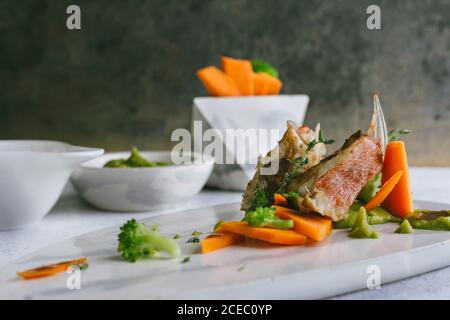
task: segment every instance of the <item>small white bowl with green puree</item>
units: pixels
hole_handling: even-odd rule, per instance
[[[215,160],[211,157],[194,152],[183,155],[184,163],[175,165],[171,157],[171,151],[139,151],[133,148],[132,152],[119,152],[109,153],[80,165],[73,173],[71,177],[71,182],[84,200],[93,206],[101,210],[120,212],[143,212],[161,208],[168,208],[193,197],[204,187],[212,171]]]

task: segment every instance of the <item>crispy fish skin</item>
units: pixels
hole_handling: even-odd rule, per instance
[[[324,159],[318,164],[299,176],[288,186],[287,190],[299,192],[300,195],[297,199],[297,204],[301,210],[316,212],[329,217],[334,221],[338,221],[342,219],[357,196],[366,183],[382,170],[383,159],[380,141],[358,131],[357,130],[344,144],[338,151]]]
[[[305,126],[298,127],[294,122],[288,122],[286,131],[276,147],[258,161],[256,173],[252,179],[248,184],[246,190],[243,195],[243,200],[241,204],[241,210],[248,211],[252,207],[254,196],[256,190],[265,190],[270,193],[275,192],[280,185],[286,172],[290,171],[291,164],[287,159],[292,160],[300,156],[305,156],[308,144],[317,138],[317,134],[319,127],[314,131]],[[324,143],[318,143],[312,150],[308,152],[308,163],[303,170],[305,170],[320,162],[324,157],[326,153],[326,149]],[[273,175],[261,175],[261,167],[270,167],[272,161],[278,161],[279,167],[277,173]]]

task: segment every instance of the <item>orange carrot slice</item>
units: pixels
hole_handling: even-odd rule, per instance
[[[290,219],[294,221],[294,230],[316,241],[321,241],[325,238],[331,233],[332,229],[332,222],[330,219],[308,215],[299,215],[300,213],[295,210],[278,206],[273,206],[276,210],[277,216],[282,219]]]
[[[282,88],[282,83],[279,79],[274,77],[267,74],[267,80],[269,83],[268,87],[269,87],[267,94],[270,95],[276,95],[280,93]]]
[[[274,194],[274,204],[277,205],[282,206],[286,206],[287,204],[287,200],[283,195],[279,194],[275,193],[277,194]]]
[[[392,191],[403,175],[403,171],[399,170],[385,182],[375,196],[364,206],[366,210],[369,210],[373,209],[382,203],[389,195]]]
[[[236,85],[232,79],[220,70],[214,66],[210,66],[201,69],[197,71],[197,75],[203,84],[208,93],[214,96],[239,96],[240,93]]]
[[[267,80],[266,73],[260,72],[258,73],[254,73],[253,76],[253,94],[256,95],[261,96],[266,95],[269,91],[269,83]]]
[[[16,273],[21,277],[26,280],[40,278],[49,276],[54,275],[58,273],[64,272],[72,265],[78,265],[87,264],[88,262],[86,257],[76,259],[62,262],[54,264],[47,265],[31,269],[21,272]]]
[[[250,60],[243,60],[235,59],[228,57],[222,57],[221,61],[223,70],[227,75],[233,79],[242,95],[253,95],[253,68]]]
[[[390,178],[400,170],[404,173],[392,191],[383,202],[381,206],[397,217],[403,217],[414,211],[413,203],[410,180],[406,149],[403,141],[392,141],[387,145],[384,163],[382,173],[382,184],[389,180]]]
[[[306,244],[307,240],[306,236],[296,232],[292,230],[276,229],[272,228],[262,228],[252,227],[247,224],[247,222],[239,221],[229,221],[231,222],[226,222],[221,225],[222,230],[239,234],[251,238],[271,243],[283,245],[302,245]]]
[[[201,251],[203,254],[227,247],[239,242],[241,242],[244,238],[244,236],[235,233],[227,232],[223,232],[222,234],[210,235],[201,241]]]

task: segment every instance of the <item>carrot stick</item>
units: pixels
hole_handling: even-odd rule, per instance
[[[233,79],[242,95],[253,95],[254,90],[253,87],[254,83],[253,72],[253,68],[250,60],[243,60],[226,57],[221,58],[222,69],[227,75]]]
[[[40,278],[50,276],[59,273],[64,272],[72,265],[78,265],[87,264],[88,262],[86,257],[76,259],[62,262],[54,264],[47,265],[35,268],[20,272],[17,272],[18,276],[26,280],[31,279]]]
[[[226,222],[221,225],[222,230],[235,233],[240,234],[247,237],[271,243],[285,245],[302,245],[306,244],[307,237],[292,230],[288,230],[269,228],[262,228],[252,227],[247,224],[247,222],[239,221],[229,221],[231,222]]]
[[[375,196],[364,206],[366,210],[371,210],[373,209],[382,203],[389,195],[391,193],[398,182],[403,175],[403,171],[399,170],[386,181],[382,186]]]
[[[283,85],[281,81],[273,76],[267,75],[268,76],[269,88],[267,94],[271,95],[275,95],[279,94],[281,90]]]
[[[266,78],[265,75],[267,74],[263,73],[254,73],[253,76],[253,84],[254,90],[253,94],[256,95],[266,95],[269,90],[269,83]]]
[[[282,206],[286,206],[287,204],[287,199],[282,195],[277,193],[275,194],[274,195],[274,204],[277,205]]]
[[[227,75],[223,72],[217,68],[213,66],[209,66],[201,69],[197,71],[197,75],[203,84],[208,93],[214,96],[239,96],[240,93],[236,85],[232,79]]]
[[[308,215],[299,215],[300,213],[295,210],[278,206],[273,206],[276,210],[277,216],[282,219],[290,219],[294,221],[294,230],[316,241],[321,241],[325,238],[331,233],[332,227],[332,222],[330,219]]]
[[[404,173],[392,191],[382,203],[382,207],[384,208],[394,215],[399,217],[403,217],[414,211],[413,204],[410,181],[409,170],[405,145],[403,141],[392,141],[387,145],[382,174],[382,184],[389,180],[394,174],[400,170]]]
[[[222,234],[210,235],[201,241],[201,251],[203,254],[211,252],[220,249],[230,246],[243,240],[244,238],[242,235],[234,233],[228,232],[223,232]]]

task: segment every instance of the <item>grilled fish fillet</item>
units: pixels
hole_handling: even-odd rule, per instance
[[[374,138],[362,133],[361,131],[356,131],[344,144],[338,151],[324,159],[321,162],[300,175],[292,182],[287,186],[287,191],[295,191],[301,195],[297,198],[297,204],[300,210],[316,212],[329,217],[336,222],[342,219],[357,196],[366,183],[382,170],[383,158],[381,146],[379,139]]]
[[[289,121],[287,124],[287,129],[277,146],[264,157],[261,157],[258,162],[256,172],[254,176],[247,186],[246,190],[243,195],[243,200],[240,209],[246,211],[252,208],[255,192],[258,190],[264,190],[269,193],[275,192],[279,187],[285,173],[289,171],[292,165],[287,159],[293,160],[300,156],[305,157],[308,144],[316,139],[321,126],[318,124],[315,131],[306,126],[298,126],[293,122]],[[306,170],[320,162],[324,157],[326,153],[326,149],[324,143],[317,143],[312,150],[307,153],[308,163],[303,170]],[[261,169],[272,166],[272,161],[278,161],[278,170],[275,174],[267,175],[262,174]]]

